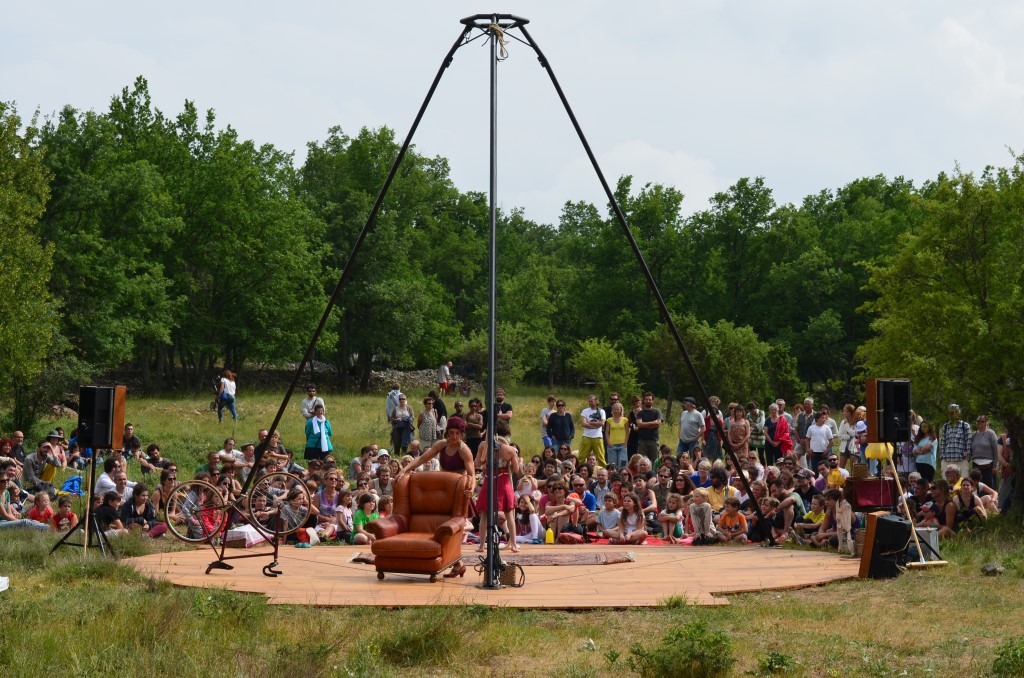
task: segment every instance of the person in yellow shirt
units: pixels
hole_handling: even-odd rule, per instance
[[[812,496],[810,504],[811,509],[803,515],[801,522],[795,523],[793,527],[798,537],[802,539],[807,538],[819,530],[824,521],[826,512],[825,509],[824,496],[821,494],[816,494]]]
[[[723,510],[725,500],[736,496],[737,492],[736,488],[729,485],[727,481],[727,474],[725,469],[721,467],[712,467],[709,477],[711,484],[707,489],[708,501],[714,513],[718,514]]]

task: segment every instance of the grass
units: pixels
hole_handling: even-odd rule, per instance
[[[481,607],[387,610],[371,607],[328,609],[266,605],[261,597],[219,590],[181,589],[145,579],[126,566],[69,548],[48,556],[52,535],[0,530],[0,576],[10,577],[10,589],[0,594],[0,617],[9,631],[0,635],[0,665],[13,671],[73,675],[216,676],[500,676],[630,676],[627,665],[633,643],[653,651],[670,628],[700,622],[729,636],[736,661],[731,675],[887,676],[991,675],[997,655],[1013,670],[1020,658],[1019,601],[1024,599],[1024,532],[1018,516],[993,520],[981,534],[943,544],[949,567],[908,573],[890,581],[859,580],[788,592],[766,592],[732,596],[728,607],[694,609],[671,597],[657,609],[577,612],[493,609]],[[186,470],[233,433],[230,422],[218,426],[203,397],[178,399],[130,398],[128,415],[145,443],[155,441]],[[382,397],[326,395],[342,458],[370,440],[386,441]],[[535,389],[509,393],[516,410],[515,433],[527,453],[539,448],[537,416],[545,392]],[[245,441],[271,421],[278,396],[241,393],[241,416],[235,435]],[[119,553],[126,555],[183,547],[170,538],[154,541],[129,536],[116,542]],[[286,444],[301,447],[301,419],[295,402],[282,427]],[[979,567],[995,559],[1007,568],[1001,577],[984,577]],[[585,393],[569,396],[578,411]],[[593,652],[582,649],[588,637],[594,640]],[[621,586],[642,586],[644,582],[622,581]]]

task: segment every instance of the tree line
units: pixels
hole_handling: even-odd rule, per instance
[[[246,140],[189,101],[172,117],[153,107],[146,79],[140,77],[99,112],[65,108],[50,118],[23,123],[12,104],[2,104],[0,175],[0,388],[18,420],[88,376],[128,365],[138,370],[147,390],[200,389],[219,365],[236,369],[295,361],[301,355],[398,149],[392,130],[364,128],[351,136],[337,126],[309,145],[304,163],[268,144]],[[674,187],[619,178],[614,193],[707,384],[725,398],[795,398],[810,393],[833,403],[859,400],[864,375],[922,378],[914,399],[969,401],[963,391],[1000,389],[1017,405],[1024,380],[1011,356],[1019,354],[1021,315],[1021,161],[1010,167],[976,176],[957,172],[915,185],[904,178],[867,177],[810,195],[797,205],[777,203],[763,178],[741,178],[688,217],[683,215],[684,192]],[[555,224],[537,223],[518,208],[498,214],[498,372],[502,382],[561,383],[574,379],[640,385],[677,399],[693,388],[609,207],[569,199]],[[482,371],[486,354],[488,205],[485,193],[455,188],[445,158],[421,156],[413,149],[403,164],[318,349],[317,359],[335,364],[346,389],[364,387],[373,367],[430,367],[450,358]],[[961,356],[961,349],[981,343],[981,352]]]

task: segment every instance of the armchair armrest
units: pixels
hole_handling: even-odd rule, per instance
[[[466,522],[466,518],[457,516],[452,518],[438,526],[434,534],[434,539],[439,540],[443,538],[452,536],[463,530]]]
[[[365,529],[379,539],[390,537],[406,532],[407,528],[403,516],[393,515],[387,517],[378,519],[370,522],[365,525]]]

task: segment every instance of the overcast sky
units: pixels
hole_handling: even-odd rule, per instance
[[[147,77],[156,106],[173,116],[189,98],[201,109],[214,108],[220,125],[232,124],[244,137],[294,152],[300,164],[308,141],[321,139],[334,124],[354,135],[362,126],[390,126],[403,138],[444,54],[460,31],[459,18],[482,12],[508,12],[530,19],[529,30],[549,59],[609,180],[631,173],[637,183],[658,182],[675,186],[686,195],[685,212],[704,209],[710,196],[745,176],[764,176],[779,202],[799,202],[805,195],[879,173],[922,181],[958,165],[969,172],[1012,162],[1007,149],[1024,150],[1024,2],[706,2],[510,1],[494,8],[475,2],[378,1],[374,2],[6,3],[0,34],[0,100],[15,101],[24,119],[38,108],[45,116],[68,104],[80,109],[106,110],[110,98],[140,75]],[[549,82],[528,47],[514,42],[499,69],[499,196],[502,207],[522,207],[531,219],[554,222],[566,200],[587,200],[603,206],[606,200]],[[459,189],[486,191],[488,184],[488,50],[477,42],[458,51],[414,140],[421,153],[448,157]]]

